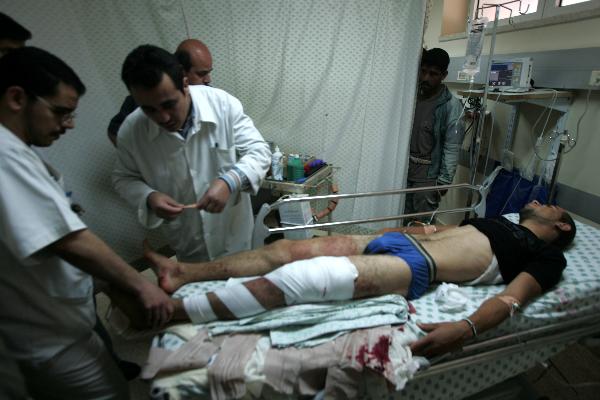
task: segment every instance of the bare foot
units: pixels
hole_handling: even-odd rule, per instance
[[[174,292],[186,282],[184,278],[184,266],[181,264],[158,253],[152,249],[148,241],[144,239],[143,244],[143,256],[151,262],[152,266],[151,266],[158,279],[159,286],[166,292],[170,294]]]

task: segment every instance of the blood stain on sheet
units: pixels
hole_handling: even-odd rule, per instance
[[[368,367],[380,372],[384,370],[386,363],[390,362],[389,356],[390,336],[380,336],[379,339],[375,344],[370,351],[367,344],[362,345],[359,349],[356,359],[357,362],[364,367]]]

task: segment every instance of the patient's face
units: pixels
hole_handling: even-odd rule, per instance
[[[565,211],[563,208],[553,205],[546,205],[542,204],[537,201],[532,201],[525,206],[519,213],[521,222],[528,219],[535,219],[541,222],[553,222],[559,222]]]

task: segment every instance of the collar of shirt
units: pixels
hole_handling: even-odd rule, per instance
[[[191,128],[188,132],[188,135],[199,131],[202,123],[205,122],[212,123],[218,126],[218,119],[213,110],[209,105],[210,90],[216,90],[213,88],[202,85],[197,85],[193,86],[189,86],[192,106],[192,109],[185,122],[182,129],[185,129],[189,121],[191,124]],[[161,132],[168,132],[156,124],[151,124],[154,128],[149,129],[149,140],[154,140],[159,136]]]
[[[195,117],[196,112],[195,111],[194,103],[192,100],[190,103],[190,110],[188,115],[182,127],[178,132],[185,140],[192,129],[195,125],[194,123]]]

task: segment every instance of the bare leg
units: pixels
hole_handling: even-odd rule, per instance
[[[353,298],[361,298],[393,293],[407,295],[412,275],[409,266],[399,257],[386,255],[350,256],[350,261],[356,266],[359,275],[355,282]],[[268,310],[279,307],[285,306],[285,297],[283,292],[274,284],[267,279],[262,277],[243,283],[262,306]],[[235,319],[234,315],[220,299],[212,292],[206,294],[212,309],[218,319],[225,320]],[[189,319],[180,300],[175,303],[176,308],[175,319]]]
[[[158,277],[160,287],[168,293],[172,293],[186,283],[201,281],[227,279],[231,277],[238,277],[263,275],[283,265],[294,261],[312,258],[320,256],[349,256],[362,254],[368,243],[377,236],[329,236],[299,241],[280,240],[264,247],[254,250],[242,252],[205,263],[186,263],[173,261],[153,251],[145,241],[144,244],[144,256],[154,265],[153,269]]]

